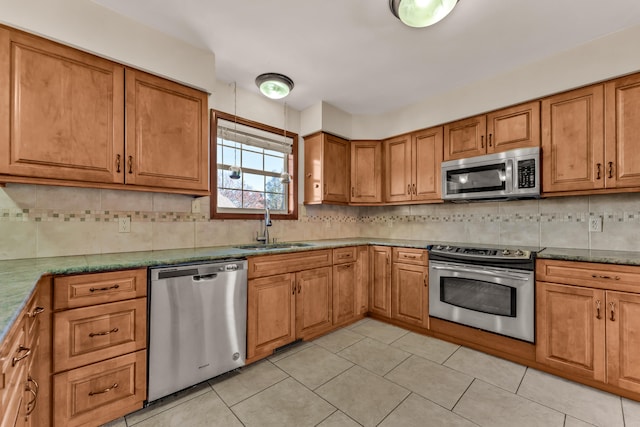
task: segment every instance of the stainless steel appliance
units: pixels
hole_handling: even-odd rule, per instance
[[[535,289],[534,274],[535,252],[529,250],[498,248],[476,248],[440,245],[430,247],[429,258],[429,315],[435,317],[530,342],[535,342],[534,327],[534,306]]]
[[[222,262],[194,265],[185,265],[150,269],[149,299],[148,392],[148,402],[152,401],[244,365],[246,354],[247,260],[227,260]]]
[[[540,147],[532,147],[507,151],[488,155],[444,162],[441,166],[442,180],[442,194],[444,200],[457,201],[488,200],[503,200],[525,198],[534,198],[540,196]]]

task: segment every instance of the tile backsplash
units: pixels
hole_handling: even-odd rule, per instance
[[[519,245],[640,251],[640,194],[623,194],[552,198],[536,200],[503,202],[365,207],[318,205],[299,207],[300,215],[298,221],[274,221],[269,234],[283,241],[360,237],[411,239]],[[200,198],[201,213],[191,213],[192,196],[155,193],[13,184],[7,184],[0,192],[0,259],[10,259],[199,247],[251,243],[260,229],[260,220],[209,220],[209,197]],[[591,216],[603,216],[603,232],[589,232],[588,221]],[[131,217],[131,233],[118,233],[118,217]]]

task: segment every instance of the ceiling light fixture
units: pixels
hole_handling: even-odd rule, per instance
[[[458,0],[389,0],[389,5],[392,13],[406,25],[412,27],[420,28],[429,26],[438,22],[447,16],[457,4]]]
[[[294,82],[287,76],[277,73],[265,73],[258,76],[255,81],[260,90],[261,93],[271,99],[280,99],[286,97],[294,87]]]

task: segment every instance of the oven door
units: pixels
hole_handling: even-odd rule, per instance
[[[429,315],[443,319],[534,343],[534,276],[532,271],[528,271],[435,261],[430,261],[429,266]]]

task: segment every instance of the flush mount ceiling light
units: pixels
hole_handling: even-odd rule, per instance
[[[438,22],[447,16],[457,4],[458,0],[389,0],[389,5],[393,14],[407,26],[420,28],[429,26]]]
[[[294,82],[288,77],[284,75],[276,73],[266,73],[258,76],[255,81],[262,94],[272,99],[280,99],[286,97],[294,87]]]

